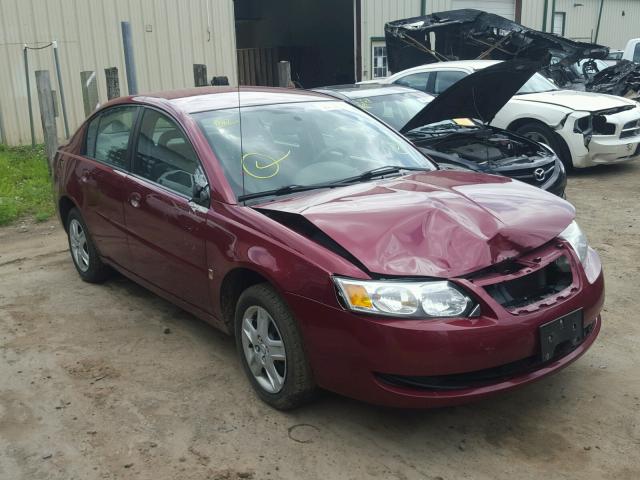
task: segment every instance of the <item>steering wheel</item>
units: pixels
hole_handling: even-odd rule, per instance
[[[341,157],[340,160],[344,160],[350,155],[342,149],[334,147],[326,147],[316,154],[311,163],[311,164],[322,163],[324,158],[331,153],[333,157],[337,157],[336,152]]]

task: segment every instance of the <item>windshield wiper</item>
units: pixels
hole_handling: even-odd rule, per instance
[[[362,173],[356,176],[351,177],[336,181],[315,184],[305,185],[292,184],[281,187],[275,189],[241,195],[237,197],[238,201],[242,201],[271,196],[279,196],[293,193],[325,188],[334,188],[385,175],[397,173],[403,170],[416,171],[431,171],[432,169],[428,167],[392,166],[382,166]]]
[[[336,182],[333,184],[348,184],[371,179],[373,178],[391,174],[398,173],[403,170],[412,171],[430,171],[433,169],[427,167],[395,166],[389,165],[366,171],[356,176],[350,177]]]
[[[334,181],[331,183],[327,183],[307,185],[301,185],[293,184],[280,187],[275,189],[241,195],[237,197],[238,201],[242,201],[271,196],[279,196],[287,194],[312,190],[314,189],[329,188],[337,186]]]

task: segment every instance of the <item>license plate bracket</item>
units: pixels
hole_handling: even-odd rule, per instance
[[[580,309],[549,322],[539,327],[540,341],[540,353],[542,361],[546,362],[551,360],[564,351],[569,351],[576,347],[584,339],[583,320],[583,311]]]

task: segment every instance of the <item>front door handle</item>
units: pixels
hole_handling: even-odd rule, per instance
[[[139,193],[135,192],[129,196],[129,202],[131,206],[135,208],[139,208],[141,203],[141,196]]]

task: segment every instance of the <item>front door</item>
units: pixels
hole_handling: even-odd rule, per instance
[[[211,311],[211,301],[208,286],[207,263],[205,245],[206,215],[207,209],[191,201],[194,181],[200,183],[205,177],[194,149],[180,127],[171,119],[154,109],[144,108],[138,136],[133,147],[133,160],[127,188],[127,199],[124,205],[125,217],[134,269],[136,274],[158,287],[205,311]]]

